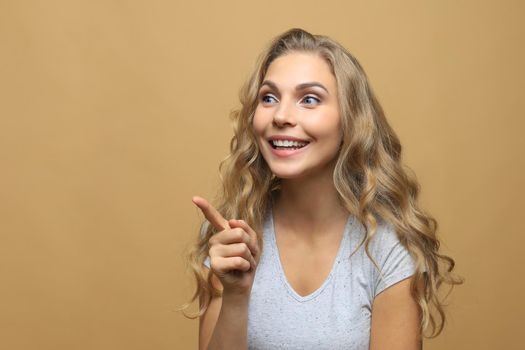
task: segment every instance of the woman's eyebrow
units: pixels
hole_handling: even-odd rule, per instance
[[[319,87],[326,91],[326,93],[330,94],[329,93],[326,87],[321,84],[322,83],[316,82],[305,82],[307,83],[303,83],[296,86],[296,90],[302,90],[311,87]]]
[[[317,82],[306,82],[300,84],[296,86],[295,90],[297,91],[305,89],[311,87],[319,87],[326,91],[329,94],[328,90],[321,83]],[[275,90],[278,90],[277,85],[273,82],[269,80],[266,80],[262,82],[261,87],[265,85],[269,86],[270,87]]]

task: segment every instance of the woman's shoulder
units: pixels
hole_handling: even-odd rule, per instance
[[[374,260],[381,266],[396,264],[402,261],[410,264],[412,259],[411,259],[409,250],[402,242],[395,228],[394,224],[382,219],[377,221],[377,227],[370,239],[368,247],[368,251]],[[364,242],[365,235],[363,226],[361,226],[361,233],[358,244]],[[363,244],[361,248],[363,257],[367,255],[365,251],[365,244]]]
[[[400,243],[400,240],[394,224],[391,222],[384,219],[379,219],[376,231],[374,236],[376,244],[378,248],[384,248],[393,246]]]
[[[394,224],[384,219],[380,218],[377,221],[376,229],[372,234],[370,239],[369,248],[371,250],[378,251],[382,251],[387,250],[395,245],[400,244],[400,240],[395,228]],[[364,240],[366,233],[365,226],[361,223],[354,217],[353,219],[355,223],[353,231],[354,236],[360,241]]]

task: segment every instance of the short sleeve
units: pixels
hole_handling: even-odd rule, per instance
[[[204,237],[206,233],[207,228],[208,228],[209,223],[206,219],[201,226],[200,232],[200,236],[203,237]],[[210,260],[209,256],[207,256],[203,263],[206,267],[210,268]]]
[[[410,254],[407,248],[402,245],[398,238],[393,225],[389,224],[384,224],[384,226],[379,226],[377,234],[372,241],[371,245],[372,247],[371,251],[372,255],[382,272],[382,277],[374,265],[373,272],[373,293],[374,297],[389,287],[413,275],[416,269],[415,261]],[[378,239],[374,241],[375,237]]]

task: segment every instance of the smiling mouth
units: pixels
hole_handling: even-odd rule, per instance
[[[308,140],[304,142],[291,141],[271,140],[268,141],[272,148],[278,150],[294,150],[302,148],[309,144]]]

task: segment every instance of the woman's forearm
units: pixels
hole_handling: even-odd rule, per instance
[[[222,295],[222,304],[218,319],[216,324],[207,349],[210,350],[247,350],[247,327],[249,294],[226,294]]]

